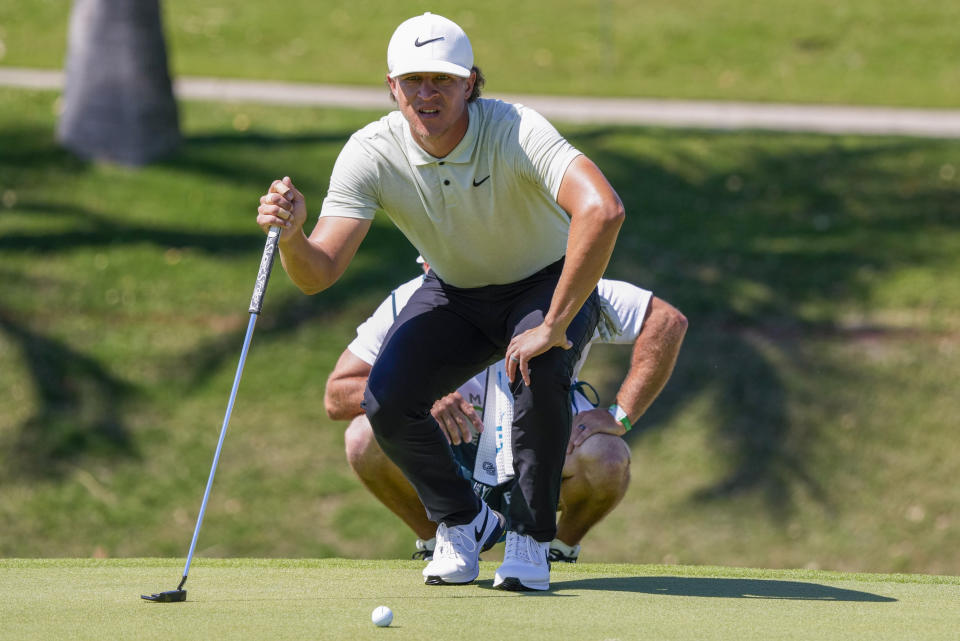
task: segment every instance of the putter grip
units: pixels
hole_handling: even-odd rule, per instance
[[[280,234],[280,227],[273,226],[269,229],[249,309],[249,313],[259,314],[261,310],[263,299],[273,266],[277,246]]]

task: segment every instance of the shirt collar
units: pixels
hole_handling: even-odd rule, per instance
[[[454,149],[445,158],[437,158],[422,148],[413,138],[410,132],[409,124],[403,119],[403,135],[408,157],[415,166],[422,166],[441,162],[450,163],[469,163],[472,158],[478,135],[480,114],[475,101],[468,103],[468,128],[464,136]]]

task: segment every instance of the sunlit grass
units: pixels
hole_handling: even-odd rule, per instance
[[[960,7],[949,0],[915,3],[869,0],[813,0],[801,3],[782,0],[761,3],[730,0],[628,2],[624,0],[512,2],[501,0],[469,5],[453,1],[383,3],[376,0],[335,1],[286,0],[270,3],[252,3],[239,0],[162,0],[172,70],[174,74],[371,85],[381,84],[385,71],[385,49],[391,33],[402,20],[427,10],[449,16],[464,26],[473,41],[477,63],[486,71],[491,91],[768,101],[849,103],[957,108],[960,104],[960,73],[953,54],[960,47],[954,26],[960,21]],[[0,64],[59,68],[64,64],[69,3],[58,0],[25,0],[0,6]]]
[[[674,376],[664,393],[630,437],[634,476],[625,501],[584,540],[584,560],[958,574],[960,563],[954,420],[960,409],[951,385],[958,377],[960,179],[944,169],[960,157],[959,143],[930,140],[676,131],[617,127],[568,127],[560,129],[603,168],[627,205],[628,216],[608,274],[649,287],[689,316],[690,330]],[[188,545],[241,346],[263,236],[252,222],[258,196],[275,176],[291,174],[316,212],[334,159],[348,135],[376,115],[333,110],[188,103],[182,105],[185,143],[175,156],[139,172],[78,162],[53,143],[53,94],[1,90],[0,100],[0,341],[0,518],[0,556],[183,556]],[[412,552],[413,535],[359,485],[343,460],[342,425],[327,420],[322,409],[323,382],[359,323],[397,282],[416,272],[415,251],[385,219],[377,222],[343,281],[320,296],[304,297],[278,268],[255,333],[198,549],[199,556],[404,557]],[[629,354],[621,348],[597,349],[586,374],[607,402],[618,387]],[[249,127],[236,129],[238,113]]]

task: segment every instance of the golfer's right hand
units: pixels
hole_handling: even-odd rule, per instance
[[[267,193],[261,196],[258,209],[257,224],[266,232],[273,226],[279,226],[281,230],[281,240],[300,232],[306,219],[306,209],[303,195],[296,189],[289,177],[285,177],[281,180],[277,180],[272,183]]]
[[[473,405],[465,399],[456,391],[447,395],[435,402],[431,410],[431,414],[437,421],[448,440],[453,445],[459,445],[463,442],[470,443],[473,439],[473,432],[480,433],[483,429],[483,423]]]

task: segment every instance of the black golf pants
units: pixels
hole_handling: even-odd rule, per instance
[[[385,339],[369,377],[363,404],[379,445],[415,488],[431,520],[452,526],[471,522],[481,507],[469,481],[461,476],[446,437],[430,412],[433,403],[500,358],[512,337],[541,324],[550,304],[563,264],[562,260],[516,283],[461,289],[442,282],[432,271],[401,311]],[[598,294],[594,291],[566,331],[573,346],[569,351],[555,347],[529,361],[531,386],[524,384],[518,372],[512,390],[514,398],[513,451],[516,481],[510,503],[510,516],[516,530],[543,542],[554,539],[562,469],[572,421],[569,392],[573,368],[596,326],[599,310]]]

